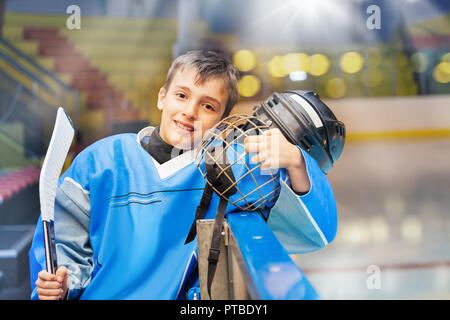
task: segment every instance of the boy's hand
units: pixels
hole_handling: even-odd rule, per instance
[[[307,193],[310,188],[310,182],[307,174],[305,162],[299,149],[288,141],[278,128],[274,129],[266,130],[261,135],[249,136],[244,140],[245,148],[245,152],[250,153],[257,153],[249,160],[253,163],[261,163],[261,169],[270,169],[287,168],[290,177],[292,189],[296,192],[301,193]]]
[[[68,291],[67,286],[68,275],[66,267],[62,266],[57,269],[55,276],[45,270],[40,271],[38,275],[38,279],[35,284],[36,284],[38,296],[40,300],[57,300],[64,299]]]

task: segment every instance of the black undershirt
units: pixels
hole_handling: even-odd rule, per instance
[[[141,139],[141,144],[158,163],[162,164],[174,157],[183,153],[182,149],[175,148],[171,145],[167,143],[160,137],[159,133],[160,127],[158,126],[153,129],[152,134]]]

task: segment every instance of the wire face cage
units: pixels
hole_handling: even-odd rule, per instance
[[[256,164],[250,163],[250,155],[244,151],[244,141],[247,136],[254,135],[259,135],[270,126],[253,116],[245,114],[235,114],[225,118],[217,124],[206,134],[196,150],[196,161],[198,169],[206,181],[219,196],[243,211],[252,211],[265,208],[271,208],[278,197],[280,189],[279,179],[280,175],[278,169],[261,169],[261,163]]]

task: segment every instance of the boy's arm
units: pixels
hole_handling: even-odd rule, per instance
[[[300,148],[290,143],[282,134],[279,129],[270,129],[257,136],[247,136],[245,142],[245,152],[257,154],[249,160],[253,163],[261,163],[261,169],[267,169],[272,168],[281,170],[280,179],[281,189],[279,197],[271,211],[267,222],[289,253],[303,253],[313,251],[323,247],[333,240],[336,233],[337,223],[337,217],[335,201],[332,189],[326,177],[315,160]]]
[[[79,183],[77,182],[66,173],[60,180],[61,182],[57,190],[55,201],[55,219],[54,223],[58,266],[66,266],[69,274],[68,289],[67,299],[77,299],[84,289],[90,281],[93,263],[92,259],[93,253],[89,240],[90,208],[89,192],[83,189]],[[35,286],[35,282],[38,274],[41,270],[45,270],[45,257],[42,230],[42,222],[40,217],[39,219],[31,248],[29,253],[30,259],[30,272],[32,292],[31,299],[37,299],[37,294]]]
[[[293,184],[286,169],[281,169],[281,176],[280,178],[281,190],[278,200],[271,210],[267,222],[269,226],[286,249],[290,254],[311,252],[319,249],[325,246],[334,239],[337,227],[337,214],[335,200],[332,188],[327,179],[315,160],[307,153],[298,147],[305,162],[307,174],[310,186],[309,191],[305,194],[299,194],[295,192],[292,187]]]

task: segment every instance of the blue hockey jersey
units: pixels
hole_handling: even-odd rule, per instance
[[[68,299],[177,299],[183,296],[197,263],[197,242],[184,243],[205,187],[205,181],[198,170],[193,151],[186,152],[162,164],[158,163],[139,143],[142,137],[151,134],[153,127],[147,127],[137,134],[121,134],[102,139],[87,148],[77,156],[70,167],[60,178],[55,201],[55,233],[58,264],[67,266],[69,272]],[[312,189],[306,194],[299,197],[291,190],[286,170],[281,170],[280,180],[281,190],[278,200],[272,208],[267,222],[289,253],[309,252],[323,247],[335,237],[337,223],[336,206],[331,186],[315,161],[307,153],[303,152]],[[39,271],[45,269],[45,256],[43,244],[42,222],[39,218],[30,253],[30,273],[33,299],[37,299],[35,283]],[[205,218],[215,218],[219,198],[214,196]],[[232,206],[228,206],[227,212],[235,210]]]

